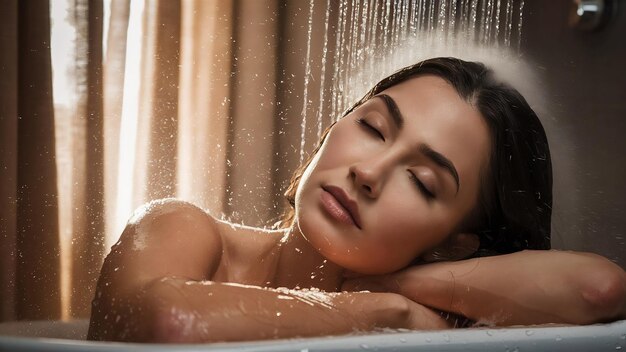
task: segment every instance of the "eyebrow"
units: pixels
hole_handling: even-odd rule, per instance
[[[458,173],[453,163],[446,157],[433,149],[427,144],[421,143],[417,149],[424,155],[430,159],[430,160],[450,173],[454,179],[456,184],[456,193],[458,194],[460,183]],[[398,129],[401,129],[404,123],[404,119],[395,101],[389,96],[385,94],[379,94],[373,97],[376,98],[381,98],[385,104],[392,118],[392,120]]]
[[[387,107],[387,108],[391,115],[392,120],[398,129],[402,128],[404,123],[404,119],[395,101],[389,96],[385,94],[379,94],[373,97],[376,98],[381,98]]]

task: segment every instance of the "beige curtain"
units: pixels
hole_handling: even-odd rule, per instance
[[[17,125],[18,121],[17,94],[17,87],[18,37],[18,10],[17,1],[5,1],[0,3],[0,12],[2,19],[0,23],[0,53],[0,74],[3,78],[0,83],[0,207],[0,320],[11,320],[16,316],[15,285],[16,220],[17,172]]]
[[[76,31],[73,65],[69,70],[72,81],[72,104],[53,107],[49,7],[45,1],[2,1],[0,41],[2,54],[0,163],[2,168],[0,214],[2,221],[0,286],[1,320],[87,317],[101,262],[133,208],[151,199],[177,197],[194,202],[219,217],[262,227],[276,222],[283,205],[281,193],[298,162],[301,130],[298,120],[302,110],[301,82],[308,16],[295,5],[269,1],[145,1],[138,19],[133,11],[136,1],[124,0],[112,1],[106,19],[102,1],[76,0],[66,13]],[[124,143],[128,104],[135,104],[133,144]],[[132,45],[141,45],[138,70],[130,73],[128,54]],[[134,84],[139,88],[134,102],[124,89]],[[130,169],[120,166],[129,155],[133,161]],[[137,29],[141,32],[139,43],[130,41]],[[103,33],[103,22],[109,21],[108,32]],[[285,84],[285,77],[296,77]]]
[[[90,302],[103,258],[134,208],[149,200],[173,196],[196,203],[216,216],[255,226],[272,226],[286,205],[281,196],[294,169],[314,146],[321,129],[332,121],[335,107],[319,104],[323,59],[332,61],[332,47],[324,47],[324,41],[334,42],[333,30],[324,23],[338,19],[337,3],[327,0],[308,2],[293,1],[115,0],[107,8],[102,0],[78,0],[69,2],[67,17],[77,32],[69,75],[73,81],[71,105],[53,105],[52,76],[61,73],[53,70],[50,57],[50,19],[47,1],[14,0],[0,2],[0,67],[3,78],[0,82],[0,218],[0,320],[79,318],[89,317]],[[302,124],[302,115],[313,116]],[[336,84],[328,77],[326,85]]]
[[[49,43],[50,33],[48,6],[47,1],[30,2],[29,1],[3,1],[0,5],[1,22],[0,41],[2,80],[1,84],[0,129],[2,136],[0,143],[1,196],[0,213],[1,219],[0,252],[1,262],[0,291],[1,313],[4,320],[23,318],[39,319],[59,316],[60,311],[58,206],[57,201],[55,156],[53,115]]]

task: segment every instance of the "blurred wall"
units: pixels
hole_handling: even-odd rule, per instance
[[[552,147],[554,173],[553,246],[557,248],[591,251],[607,256],[626,268],[626,137],[626,44],[626,1],[616,0],[619,6],[610,21],[601,30],[586,32],[571,27],[568,22],[573,0],[546,1],[542,0],[527,0],[524,13],[522,51],[536,68],[545,83],[545,101],[549,105],[540,109],[548,112],[543,117]]]

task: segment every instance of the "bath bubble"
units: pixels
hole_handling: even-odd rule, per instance
[[[360,348],[365,350],[369,350],[370,349],[369,345],[365,344],[360,344]]]
[[[532,336],[534,333],[534,331],[530,330],[526,330],[525,334],[527,335],[525,336]]]
[[[404,338],[401,338],[399,339],[400,343],[405,343],[408,341]]]
[[[559,335],[557,335],[555,340],[558,342],[563,340],[563,338]]]

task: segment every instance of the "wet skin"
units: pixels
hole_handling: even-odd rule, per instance
[[[508,255],[406,267],[417,255],[427,256],[450,241],[467,237],[458,235],[460,222],[475,206],[478,195],[481,171],[487,166],[489,136],[481,115],[442,79],[424,75],[389,88],[339,121],[333,128],[303,177],[296,196],[296,226],[284,231],[268,231],[220,222],[191,204],[173,200],[159,202],[139,218],[131,221],[105,261],[95,295],[88,338],[102,340],[168,342],[236,341],[286,337],[331,335],[378,328],[440,329],[452,326],[430,307],[497,324],[567,323],[586,324],[626,316],[626,275],[622,269],[602,257],[570,252],[528,251]],[[315,287],[328,292],[320,304],[300,299],[305,293],[276,288],[296,289]],[[347,272],[388,275],[346,281]],[[404,119],[400,125],[392,115],[391,99]],[[337,292],[343,289],[350,291],[364,288],[383,292]]]
[[[404,267],[414,259],[437,246],[456,230],[459,223],[475,206],[478,196],[481,170],[486,167],[490,148],[488,128],[480,114],[471,104],[463,100],[447,82],[436,76],[422,76],[402,83],[385,90],[336,123],[301,180],[296,197],[296,216],[298,228],[308,241],[327,258],[342,267],[364,274],[377,274],[391,272]],[[447,158],[452,167],[444,167],[429,157],[425,149],[431,149]],[[393,118],[389,104],[390,99],[394,102],[403,118],[401,125]]]

